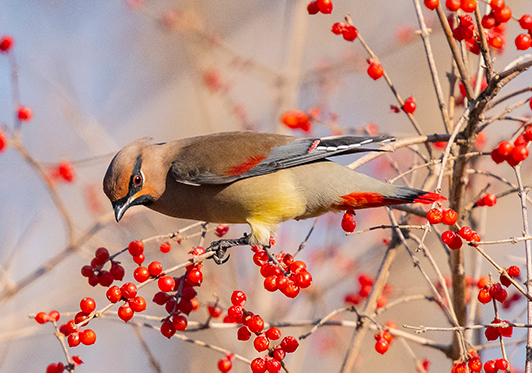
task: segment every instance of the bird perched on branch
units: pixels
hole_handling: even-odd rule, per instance
[[[272,232],[279,223],[292,219],[304,219],[318,216],[330,211],[341,211],[408,203],[420,203],[427,204],[446,199],[438,194],[396,185],[388,184],[328,160],[327,158],[345,154],[377,150],[378,145],[394,141],[393,137],[340,136],[323,138],[297,138],[285,135],[242,131],[238,132],[226,132],[178,140],[165,143],[150,144],[147,139],[140,139],[126,146],[116,154],[107,171],[103,183],[104,191],[112,203],[117,221],[121,219],[128,208],[135,205],[143,205],[168,216],[218,223],[248,223],[252,233],[237,244],[268,245]]]

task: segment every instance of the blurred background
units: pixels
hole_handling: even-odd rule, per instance
[[[80,298],[93,296],[99,309],[107,304],[103,288],[88,286],[79,269],[89,263],[97,247],[105,246],[114,254],[132,241],[172,232],[191,223],[165,217],[140,207],[131,210],[119,225],[113,219],[110,205],[102,192],[101,181],[112,156],[131,141],[147,136],[158,142],[227,130],[254,130],[320,136],[342,131],[363,133],[375,123],[381,132],[402,138],[416,134],[406,116],[389,110],[397,101],[383,80],[374,81],[366,75],[367,55],[358,42],[351,43],[330,32],[331,25],[350,13],[353,22],[379,59],[403,98],[414,96],[418,105],[416,117],[425,134],[444,132],[422,44],[415,31],[418,27],[412,1],[335,1],[332,15],[308,15],[305,1],[197,1],[102,0],[74,2],[60,0],[0,1],[0,34],[9,34],[16,40],[10,57],[0,54],[0,124],[13,128],[12,76],[8,58],[16,58],[21,103],[33,109],[33,120],[22,125],[21,142],[48,173],[66,159],[76,171],[74,183],[55,183],[73,221],[77,239],[81,240],[75,251],[63,255],[68,243],[64,221],[53,203],[41,177],[11,148],[0,154],[0,239],[1,289],[3,294],[57,254],[62,260],[14,295],[0,299],[0,372],[44,372],[48,363],[66,360],[49,324],[39,325],[27,315],[43,311],[77,312]],[[342,306],[346,293],[358,291],[357,277],[361,273],[375,274],[391,234],[387,229],[346,237],[340,229],[340,214],[322,217],[301,256],[307,263],[315,281],[294,300],[264,290],[258,268],[253,265],[249,248],[235,248],[230,261],[221,267],[205,262],[204,281],[197,296],[202,306],[190,319],[203,322],[207,317],[206,305],[218,297],[225,308],[234,288],[248,293],[248,307],[269,322],[315,320]],[[85,362],[77,371],[154,371],[134,329],[112,316],[90,323],[97,336],[97,344],[70,349]],[[301,349],[286,361],[292,372],[338,371],[354,329],[328,326],[301,343]],[[155,330],[141,327],[140,333],[164,372],[215,372],[220,353],[174,339],[168,340]],[[360,371],[414,372],[415,358],[432,360],[432,371],[450,371],[451,364],[440,352],[409,343],[409,349],[397,341],[384,357],[373,351],[374,339],[369,335],[358,362]],[[514,193],[480,216],[479,234],[486,240],[522,235],[518,197]],[[437,305],[418,301],[398,306],[378,317],[379,323],[394,320],[397,324],[448,326]],[[408,294],[430,294],[404,249],[393,264],[389,281],[394,287],[392,298]],[[259,356],[249,343],[236,341],[236,329],[194,332],[185,335],[226,348],[251,359]],[[412,152],[403,150],[364,165],[360,170],[384,180],[398,174],[390,164],[392,158],[403,172],[420,159]],[[427,24],[433,29],[431,42],[445,93],[449,92],[445,75],[452,60],[433,13],[424,9]],[[278,251],[295,252],[314,221],[283,223],[276,237]],[[147,245],[146,261],[159,260],[167,267],[186,261],[188,250],[199,242],[190,238],[163,255],[155,242]],[[320,110],[310,134],[284,128],[278,119],[285,110]],[[504,267],[515,263],[523,268],[523,246],[507,244],[487,249]],[[486,150],[511,135],[518,125],[511,122],[488,127]],[[357,212],[358,230],[389,222],[384,209]],[[433,233],[427,243],[445,274],[449,274],[445,252]],[[500,70],[518,56],[510,38],[507,52],[496,56],[495,67]],[[163,317],[164,311],[150,302],[155,289],[143,288],[148,304],[147,314]],[[523,367],[524,345],[509,348],[515,366]],[[529,72],[508,87],[505,92],[532,85]],[[431,332],[423,336],[448,344],[451,334]],[[513,170],[501,164],[494,171],[514,182]],[[120,257],[128,280],[132,280],[133,260]],[[527,1],[512,1],[514,15],[526,12]],[[283,335],[300,336],[310,327],[283,329]],[[474,252],[467,252],[467,272],[472,274],[476,261]],[[503,318],[518,317],[525,304],[523,300]],[[231,226],[228,237],[239,237],[248,227]],[[249,372],[247,364],[234,362],[233,372]],[[506,186],[490,180],[492,193],[504,191]],[[482,262],[476,272],[485,275],[492,269]],[[495,167],[491,161],[481,160],[476,167]],[[513,21],[508,32],[515,36],[519,25]],[[410,180],[419,187],[425,172]],[[487,352],[486,358],[500,357],[500,351]],[[347,165],[357,157],[350,156],[338,161]],[[530,162],[523,167],[530,184]],[[518,114],[529,115],[529,108],[520,108]],[[515,331],[518,340],[525,332]]]

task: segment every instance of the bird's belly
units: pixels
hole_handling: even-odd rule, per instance
[[[290,170],[284,170],[274,173],[240,180],[230,184],[195,186],[177,183],[172,179],[166,183],[175,183],[171,187],[167,186],[166,190],[160,198],[148,207],[159,212],[173,217],[206,221],[217,223],[238,223],[261,224],[269,226],[273,226],[283,221],[292,219],[303,214],[305,210],[305,202],[303,196],[298,192],[297,187]]]

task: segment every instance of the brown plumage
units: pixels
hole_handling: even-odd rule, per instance
[[[345,136],[317,139],[299,139],[284,135],[250,132],[227,132],[150,145],[146,139],[140,139],[126,146],[115,156],[106,173],[103,184],[105,193],[111,201],[118,222],[129,207],[141,204],[161,213],[175,217],[219,223],[248,223],[251,228],[250,244],[268,244],[273,229],[281,222],[292,219],[303,219],[318,216],[329,211],[339,211],[414,202],[429,203],[445,199],[437,194],[385,183],[325,159],[337,155],[371,150],[375,150],[374,144],[394,140],[387,137],[363,137]]]

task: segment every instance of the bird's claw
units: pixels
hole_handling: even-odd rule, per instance
[[[224,239],[216,241],[210,244],[206,251],[208,252],[213,251],[216,253],[211,257],[216,264],[220,265],[225,263],[229,260],[230,256],[228,249],[234,246],[245,245],[249,243],[249,236],[245,236],[239,239]]]

